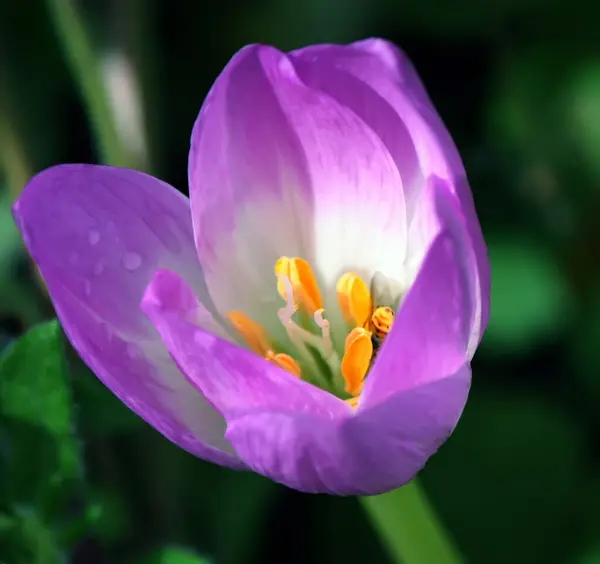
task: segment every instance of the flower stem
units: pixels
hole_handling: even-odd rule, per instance
[[[463,560],[442,524],[438,520],[432,507],[415,479],[407,485],[386,494],[360,498],[372,524],[384,543],[393,562],[400,564],[461,564]]]
[[[45,0],[59,39],[72,74],[77,82],[92,126],[94,138],[98,144],[101,159],[104,163],[119,166],[127,166],[130,159],[117,130],[115,120],[112,114],[106,86],[103,81],[100,63],[94,52],[90,38],[86,31],[81,16],[77,11],[74,0]]]

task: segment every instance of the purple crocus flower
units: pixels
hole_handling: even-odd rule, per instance
[[[386,41],[372,39],[348,45],[316,45],[285,54],[269,46],[251,45],[236,54],[211,88],[193,129],[189,159],[189,200],[163,181],[133,170],[89,165],[60,165],[44,171],[31,180],[12,210],[27,246],[41,272],[65,332],[84,361],[116,396],[167,438],[197,457],[236,469],[249,469],[300,491],[340,494],[377,494],[408,483],[456,427],[470,388],[470,362],[487,322],[489,310],[489,266],[469,187],[458,153],[407,57]]]

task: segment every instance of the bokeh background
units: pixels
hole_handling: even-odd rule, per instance
[[[347,42],[371,36],[382,36],[400,45],[412,59],[463,156],[488,246],[492,270],[492,316],[474,365],[473,389],[465,413],[453,436],[420,474],[425,490],[468,561],[478,564],[600,563],[600,67],[599,4],[586,0],[231,0],[224,2],[137,0],[0,0],[0,351],[36,324],[53,318],[52,310],[10,218],[9,207],[31,174],[60,162],[104,162],[127,165],[152,173],[187,192],[186,165],[190,128],[209,86],[233,53],[247,42],[263,42],[289,49],[316,42]],[[253,563],[390,562],[357,500],[298,494],[251,474],[235,473],[206,464],[177,449],[122,406],[67,349],[68,371],[61,370],[61,354],[50,341],[24,360],[0,360],[0,560],[4,564],[134,564]]]

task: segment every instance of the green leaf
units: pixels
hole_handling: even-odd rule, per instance
[[[552,257],[542,247],[523,239],[512,241],[506,240],[489,242],[488,250],[491,267],[491,316],[485,335],[485,342],[506,354],[508,349],[522,350],[543,340],[564,328],[564,324],[569,321],[572,310],[572,305],[567,285]]]
[[[70,396],[64,361],[61,332],[56,320],[36,326],[11,346],[0,360],[0,412],[5,441],[5,450],[8,454],[3,467],[7,480],[3,486],[11,501],[31,504],[41,509],[43,513],[52,513],[68,494],[68,486],[80,477],[79,449],[72,430]]]
[[[137,564],[209,564],[209,560],[196,554],[190,550],[179,547],[172,546],[162,548],[140,560]]]

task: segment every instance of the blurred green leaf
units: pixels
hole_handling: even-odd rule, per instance
[[[573,367],[573,372],[579,379],[585,393],[594,403],[592,407],[592,415],[596,421],[597,413],[597,404],[600,399],[600,349],[598,345],[600,341],[600,293],[596,293],[593,302],[588,305],[587,314],[582,317],[572,333],[569,364]]]
[[[164,547],[140,560],[138,564],[209,564],[209,560],[196,554],[193,552],[187,549],[179,547]]]
[[[485,342],[504,354],[509,350],[523,350],[556,333],[569,321],[572,308],[569,291],[558,267],[553,261],[552,256],[542,247],[524,239],[510,241],[509,239],[488,242],[488,250],[491,267],[491,316],[485,335]]]
[[[57,545],[52,531],[40,518],[34,509],[20,505],[13,515],[0,514],[0,562],[8,564],[67,564],[65,556]]]
[[[597,179],[600,175],[600,62],[594,57],[590,60],[578,61],[576,68],[571,71],[572,78],[568,85],[565,95],[564,106],[566,110],[567,125],[571,140],[579,150],[586,165]]]
[[[10,468],[9,473],[8,494],[16,497],[16,501],[32,503],[47,513],[69,493],[66,486],[79,478],[81,472],[78,446],[72,430],[70,397],[64,362],[61,331],[56,321],[50,321],[33,328],[10,347],[0,361],[0,412],[8,435]]]
[[[472,395],[454,434],[431,460],[421,476],[430,498],[470,561],[491,564],[504,564],[508,562],[537,562],[563,564],[580,543],[585,532],[586,445],[580,428],[573,419],[556,404],[544,401],[533,395],[529,396],[514,390]]]
[[[86,516],[88,521],[99,539],[106,544],[110,544],[119,540],[126,536],[131,531],[132,525],[132,518],[130,509],[115,491],[104,489],[98,489],[91,492],[90,498],[90,504]]]
[[[600,105],[598,101],[600,90],[600,66],[595,55],[590,56],[590,44],[596,40],[584,36],[536,40],[518,48],[505,50],[495,71],[487,105],[488,137],[495,143],[511,150],[514,157],[525,164],[525,188],[528,193],[537,189],[527,175],[535,174],[536,167],[541,166],[546,170],[552,185],[544,189],[544,199],[548,200],[557,192],[567,201],[581,206],[587,203],[591,194],[589,177],[581,173],[590,172],[596,176],[600,173],[598,145],[600,138]]]
[[[584,553],[584,555],[579,558],[575,559],[575,564],[600,564],[600,546],[598,546]]]
[[[70,345],[66,343],[66,351],[68,371],[71,378],[72,393],[75,406],[75,418],[79,432],[88,438],[104,437],[138,430],[144,427],[144,421],[129,409],[90,371]]]
[[[249,473],[228,473],[220,487],[220,494],[216,502],[219,510],[215,514],[215,533],[217,544],[215,557],[220,564],[237,564],[248,559],[257,552],[263,536],[262,528],[268,514],[282,488],[269,480],[256,474]]]
[[[24,321],[26,325],[32,324],[39,320],[40,314],[36,301],[31,296],[30,287],[18,278],[16,264],[21,255],[22,247],[21,238],[11,215],[10,208],[11,202],[7,192],[0,189],[0,274],[0,314],[7,314],[18,317]]]

